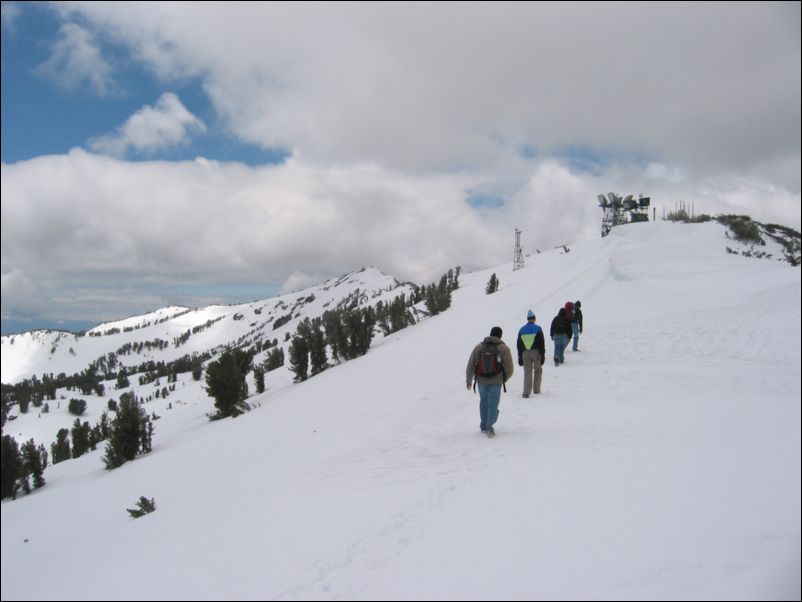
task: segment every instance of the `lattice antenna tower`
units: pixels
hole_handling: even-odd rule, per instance
[[[515,245],[514,250],[513,271],[518,270],[524,268],[524,262],[523,255],[520,238],[521,232],[519,229],[515,228]]]

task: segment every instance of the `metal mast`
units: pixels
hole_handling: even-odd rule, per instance
[[[519,229],[515,228],[515,245],[514,252],[513,271],[524,268],[524,262],[522,249],[520,240],[521,232]]]

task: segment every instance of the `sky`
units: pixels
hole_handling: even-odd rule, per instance
[[[522,229],[525,254],[599,236],[601,216],[595,196],[608,192],[650,196],[657,217],[684,204],[698,214],[747,213],[757,220],[800,228],[800,3],[250,3],[88,2],[30,3],[2,2],[2,320],[26,324],[117,319],[174,304],[198,306],[263,298],[370,265],[402,279],[426,284],[454,265],[476,270],[512,258],[514,228]]]
[[[45,469],[45,487],[2,504],[0,588],[3,600],[800,600],[801,467],[800,364],[802,325],[800,269],[779,261],[729,254],[725,247],[746,248],[726,238],[723,225],[659,222],[619,227],[609,236],[542,253],[515,272],[509,262],[463,276],[447,311],[386,337],[377,335],[368,353],[295,385],[286,366],[266,375],[267,391],[258,395],[249,375],[251,411],[237,418],[210,422],[212,401],[188,373],[177,376],[175,392],[144,404],[156,416],[151,452],[110,472],[102,467],[103,448]],[[522,399],[523,376],[517,362],[502,398],[493,440],[479,433],[478,396],[465,387],[465,366],[474,346],[497,324],[511,347],[531,308],[544,329],[566,300],[581,300],[585,321],[578,352],[566,351],[564,365],[552,365],[553,342],[547,337],[541,394]],[[15,353],[37,356],[30,342],[40,337],[37,367],[20,374],[71,371],[71,361],[94,361],[102,344],[109,351],[208,320],[208,310],[119,334],[63,340],[48,354],[55,332],[16,335]],[[53,399],[48,414],[32,410],[5,425],[4,433],[48,444],[75,419]],[[248,322],[270,321],[256,305],[215,310],[244,313],[244,320],[222,319],[179,348],[190,354],[238,338]],[[94,424],[118,392],[109,380],[104,398],[61,389],[57,396],[86,398],[85,421]],[[785,325],[783,352],[762,353],[758,343],[778,323]],[[382,290],[386,284],[375,270],[345,289]],[[156,511],[136,520],[127,515],[141,495],[155,500]],[[166,383],[141,385],[132,374],[129,389],[145,400]],[[497,293],[484,294],[491,272],[501,280]],[[137,364],[145,354],[119,355],[124,365]],[[177,352],[172,348],[152,352],[156,359]],[[275,332],[295,330],[299,317]],[[777,254],[781,248],[771,240],[764,250]],[[333,287],[316,297],[337,297]]]

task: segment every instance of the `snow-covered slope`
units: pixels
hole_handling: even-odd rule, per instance
[[[148,360],[169,362],[187,354],[200,353],[234,343],[239,344],[277,338],[282,341],[286,332],[294,332],[300,320],[319,316],[342,300],[353,295],[360,306],[377,304],[380,300],[386,303],[401,294],[409,294],[411,287],[398,281],[375,268],[363,269],[306,289],[265,300],[235,305],[215,306],[193,309],[175,306],[161,309],[148,314],[102,324],[88,331],[85,336],[55,331],[36,331],[2,337],[2,383],[14,383],[32,376],[47,373],[71,375],[86,369],[89,363],[126,345],[162,340],[169,344],[163,349],[149,349],[136,353],[120,355],[119,360],[124,367],[136,366]],[[273,328],[276,320],[286,316],[290,318],[281,326]],[[185,342],[176,341],[188,331],[190,336]]]
[[[449,311],[378,341],[366,356],[337,366],[301,384],[278,384],[252,399],[257,409],[237,419],[209,422],[203,414],[212,408],[198,384],[183,380],[177,384],[186,403],[157,421],[152,453],[109,473],[103,470],[100,451],[48,468],[46,487],[2,505],[2,599],[10,599],[774,599],[800,599],[800,270],[784,264],[725,253],[732,244],[719,224],[646,223],[617,228],[611,236],[528,258],[525,269],[513,272],[506,266],[463,276]],[[493,441],[478,433],[478,396],[465,388],[465,365],[471,348],[497,324],[510,346],[530,307],[545,329],[564,301],[581,299],[586,320],[579,353],[568,352],[565,366],[545,365],[542,395],[522,400],[520,369],[511,378]],[[155,498],[157,511],[134,521],[126,512],[141,495]],[[502,283],[497,294],[483,294],[493,271]],[[5,430],[26,435],[21,418]]]

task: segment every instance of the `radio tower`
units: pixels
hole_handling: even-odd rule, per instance
[[[515,246],[514,250],[513,271],[518,270],[524,268],[524,262],[520,239],[521,233],[519,229],[515,228]]]

